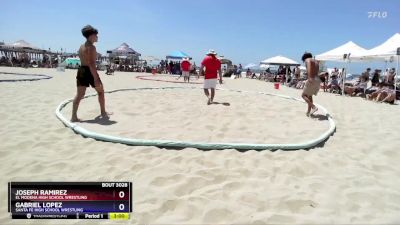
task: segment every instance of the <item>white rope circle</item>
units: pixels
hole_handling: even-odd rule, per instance
[[[334,121],[326,109],[322,105],[315,104],[325,115],[329,123],[329,129],[324,132],[319,136],[311,140],[305,142],[289,144],[281,144],[277,143],[269,144],[235,143],[211,143],[191,142],[167,140],[134,139],[102,134],[90,131],[71,122],[63,116],[61,112],[64,107],[73,101],[73,99],[67,99],[60,104],[56,109],[55,113],[57,117],[63,124],[82,136],[91,138],[102,141],[138,146],[152,146],[170,148],[194,148],[206,150],[219,150],[226,149],[249,150],[290,150],[307,149],[312,148],[320,144],[329,138],[336,130],[336,126]],[[107,93],[111,93],[125,91],[154,90],[157,89],[200,89],[202,88],[190,87],[159,87],[155,88],[138,88],[120,89],[104,92]],[[304,100],[288,96],[261,92],[255,92],[234,90],[222,89],[217,90],[252,93],[255,93],[289,99],[297,101],[304,102]],[[83,97],[86,98],[96,96],[98,94],[93,94]]]
[[[29,76],[33,78],[12,79],[0,79],[0,82],[11,82],[28,81],[34,81],[47,79],[51,79],[53,77],[49,76],[40,74],[28,74],[18,73],[4,72],[0,72],[0,74],[7,74],[15,76]]]

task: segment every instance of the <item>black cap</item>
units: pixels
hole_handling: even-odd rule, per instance
[[[87,25],[83,27],[81,31],[83,36],[86,38],[87,38],[91,35],[94,34],[98,34],[98,30],[91,26],[91,25]]]

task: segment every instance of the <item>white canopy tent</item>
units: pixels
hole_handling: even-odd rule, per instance
[[[400,33],[396,33],[391,37],[381,44],[367,51],[363,54],[361,54],[356,57],[361,57],[366,60],[382,60],[387,62],[388,61],[393,61],[396,56],[397,58],[397,63],[396,74],[394,82],[394,89],[396,92],[397,84],[397,79],[399,75],[398,70],[399,72],[399,68],[400,46]]]
[[[348,65],[347,64],[351,62],[351,60],[361,61],[362,60],[362,56],[360,56],[364,54],[368,51],[351,41],[348,42],[340,46],[328,51],[318,55],[316,55],[315,59],[322,61],[330,61],[347,63],[345,67],[347,67],[345,69],[346,73],[342,77],[342,86],[343,90],[344,90],[344,86],[346,78]],[[344,96],[344,91],[342,93]]]
[[[398,69],[400,49],[400,33],[397,33],[391,37],[383,43],[369,50],[367,50],[350,41],[336,48],[316,56],[316,60],[327,61],[345,62],[349,63],[351,61],[367,61],[373,60],[392,61],[397,54],[397,63],[396,76],[398,76]],[[346,73],[343,78],[343,90]],[[396,89],[396,83],[395,86]]]
[[[289,58],[282,56],[276,56],[264,60],[259,63],[262,65],[282,65],[293,66],[297,66],[301,64]]]
[[[362,54],[355,55],[355,57],[360,57],[366,60],[370,59],[381,60],[386,60],[392,57],[396,56],[397,50],[400,46],[400,33],[397,33],[388,39],[383,43],[369,50],[368,50]]]
[[[343,62],[344,60],[344,56],[345,54],[350,55],[349,59],[354,60],[361,60],[361,55],[363,55],[368,51],[351,41],[348,42],[340,46],[328,51],[318,55],[316,55],[315,59],[322,61],[330,61]],[[355,57],[357,55],[360,57]]]
[[[297,62],[289,58],[282,56],[279,55],[279,56],[272,57],[264,60],[260,62],[260,67],[264,65],[275,65],[281,66],[279,65],[286,66],[298,66],[301,65]],[[287,67],[286,70],[286,75],[288,75],[288,70],[289,68]]]

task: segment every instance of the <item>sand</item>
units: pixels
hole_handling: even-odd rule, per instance
[[[0,71],[43,74],[53,76],[53,79],[30,82],[0,83],[0,118],[0,152],[1,184],[0,224],[98,224],[98,221],[75,220],[61,221],[42,220],[32,221],[11,220],[7,210],[7,181],[132,181],[134,211],[129,221],[101,221],[105,224],[294,224],[400,224],[400,169],[397,165],[400,160],[400,135],[396,129],[400,121],[400,106],[369,102],[359,98],[343,97],[322,93],[315,100],[329,110],[337,124],[337,131],[321,146],[310,150],[286,151],[248,151],[224,150],[202,151],[196,149],[170,150],[153,147],[137,147],[96,141],[76,134],[62,125],[53,113],[60,102],[75,95],[75,71],[58,72],[54,69],[27,69],[1,67]],[[242,94],[225,91],[217,92],[216,101],[231,104],[227,106],[222,104],[207,106],[201,90],[156,90],[152,91],[129,91],[107,95],[109,110],[115,112],[111,119],[117,123],[106,126],[93,123],[82,123],[86,128],[109,134],[143,138],[183,139],[191,141],[276,142],[302,141],[328,129],[327,121],[307,118],[304,114],[306,105],[294,101],[248,93]],[[200,87],[194,84],[178,84],[140,80],[136,76],[145,74],[116,72],[114,76],[107,76],[101,71],[102,80],[107,90],[123,88],[180,86]],[[249,79],[225,80],[225,84],[220,87],[227,89],[270,92],[299,97],[299,90],[284,87],[275,91],[272,84]],[[96,98],[89,98],[82,102],[79,115],[83,120],[92,120],[98,113]],[[70,105],[62,112],[69,116]],[[91,88],[86,93],[94,93]]]

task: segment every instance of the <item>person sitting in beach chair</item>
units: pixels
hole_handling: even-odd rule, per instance
[[[251,78],[252,74],[251,70],[250,69],[249,67],[246,72],[246,78]]]
[[[285,84],[286,80],[286,74],[282,74],[280,78],[280,82],[281,84]]]
[[[371,80],[372,86],[377,86],[379,84],[380,80],[380,76],[381,70],[377,69],[376,68],[374,72]]]
[[[292,76],[288,84],[289,87],[295,87],[297,85],[298,81],[295,76]]]
[[[258,78],[258,80],[261,80],[266,81],[267,79],[267,72],[260,72],[260,74]]]
[[[381,92],[384,85],[384,84],[382,81],[381,83],[377,83],[379,84],[375,87],[371,88],[371,93],[368,93],[366,96],[366,98],[367,100],[376,101],[376,99],[379,93]]]
[[[324,92],[327,92],[328,88],[328,76],[329,76],[328,72],[323,72],[319,74],[319,75],[321,82],[321,87],[322,87]]]
[[[265,76],[264,80],[269,82],[273,82],[275,78],[275,75],[271,72],[270,68],[267,68],[265,71]]]
[[[384,97],[381,96],[382,101],[381,99],[380,102],[384,102],[392,104],[394,104],[394,103],[396,99],[396,91],[395,93],[394,89],[393,89],[388,88],[384,90],[384,93],[387,95]],[[379,100],[379,95],[378,97],[378,102]],[[383,94],[382,92],[381,95]]]
[[[114,70],[110,65],[106,65],[106,73],[104,74],[109,75],[113,75],[114,74]]]
[[[369,73],[362,73],[364,74],[360,76],[359,79],[358,83],[354,86],[350,87],[352,86],[345,87],[345,93],[351,96],[355,96],[359,94],[365,94],[366,88],[367,90],[367,86],[369,79]]]
[[[300,80],[302,81],[298,81],[298,83],[296,85],[296,89],[303,89],[305,85],[306,80]]]
[[[393,69],[390,69],[385,77],[385,80],[384,81],[386,85],[392,88],[394,88],[394,83],[396,74],[395,72],[395,68],[391,68]]]
[[[367,94],[366,99],[369,100],[377,102],[385,102],[393,104],[396,99],[396,95],[395,91],[388,86],[387,85],[387,84],[383,82],[378,84],[378,89],[374,92],[371,94]]]
[[[329,83],[327,87],[328,87],[330,93],[342,94],[341,93],[341,88],[338,81],[337,76],[338,75],[332,75],[331,77],[331,81]]]

